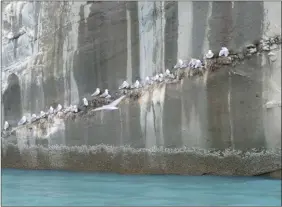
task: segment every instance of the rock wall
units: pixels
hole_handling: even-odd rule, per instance
[[[14,126],[22,116],[48,109],[51,104],[55,107],[59,103],[65,106],[80,103],[83,97],[87,97],[98,87],[115,91],[123,80],[132,82],[172,67],[178,58],[187,59],[193,57],[200,58],[209,48],[217,52],[222,45],[237,51],[245,45],[263,37],[281,34],[281,7],[279,2],[70,2],[3,2],[2,4],[2,89],[2,124],[5,119]],[[259,55],[234,68],[235,75],[229,76],[228,70],[221,70],[208,76],[184,80],[178,85],[161,87],[145,95],[133,104],[125,104],[119,112],[107,113],[99,113],[90,120],[76,122],[59,120],[44,132],[20,130],[8,140],[20,149],[40,144],[48,147],[54,145],[75,146],[84,145],[93,146],[101,144],[116,146],[130,145],[134,148],[151,148],[155,146],[178,148],[185,146],[209,149],[215,148],[221,150],[228,148],[236,150],[265,149],[271,150],[281,146],[281,107],[266,110],[263,105],[270,100],[281,101],[281,53],[279,47],[273,49],[277,56],[277,61],[271,61],[267,54]],[[19,158],[25,164],[30,158],[11,150],[1,161],[11,168]],[[262,173],[281,168],[277,163],[273,169],[267,163],[255,168]],[[34,150],[32,156],[38,157],[41,153]],[[280,161],[276,154],[272,160]]]

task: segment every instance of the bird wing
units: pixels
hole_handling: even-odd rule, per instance
[[[110,106],[117,106],[124,97],[125,99],[125,95],[124,95],[119,98],[115,100],[109,104],[107,105]]]
[[[102,107],[99,107],[92,110],[93,111],[97,111],[104,110],[105,109],[103,105]]]
[[[223,56],[224,55],[224,51],[222,50],[220,50],[219,55],[219,56]]]
[[[105,106],[99,107],[98,108],[91,110],[94,111],[108,110],[112,111],[110,110],[114,110],[119,109],[117,107],[108,105],[103,105]]]

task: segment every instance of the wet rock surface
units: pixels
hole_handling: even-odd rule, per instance
[[[11,143],[3,141],[5,149],[2,153],[6,158],[2,160],[2,165],[6,167],[32,169],[59,169],[79,171],[87,171],[110,172],[137,174],[176,174],[199,175],[241,175],[248,176],[262,174],[277,169],[281,169],[281,159],[279,150],[263,151],[251,150],[247,152],[240,152],[228,149],[220,152],[200,149],[186,148],[169,149],[167,148],[136,149],[128,147],[116,147],[103,145],[93,146],[75,146],[71,147],[54,145],[47,148],[41,145],[33,146],[23,146],[19,148]]]
[[[276,26],[281,27],[281,23],[269,15],[271,10],[279,8],[267,3],[212,2],[172,3],[113,3],[85,3],[81,2],[48,4],[38,2],[22,4],[16,7],[15,14],[8,13],[4,20],[4,51],[2,75],[2,92],[3,96],[2,121],[8,120],[12,128],[3,134],[2,157],[2,167],[46,169],[62,169],[100,171],[113,171],[123,173],[165,173],[188,174],[257,175],[281,169],[281,149],[275,150],[281,143],[281,109],[277,103],[266,109],[265,104],[271,101],[281,103],[281,64],[280,36],[275,35]],[[230,49],[229,57],[218,57],[205,61],[202,70],[184,68],[171,71],[177,79],[156,84],[137,90],[116,90],[124,79],[133,84],[136,79],[144,80],[146,76],[153,76],[173,66],[177,59],[201,58],[211,48],[216,55],[223,45]],[[55,108],[60,103],[65,107],[75,103],[80,110],[76,113],[57,114],[16,128],[17,122],[23,115],[46,111],[51,105]],[[124,94],[128,95],[120,105],[120,109],[112,112],[103,111],[94,113],[92,109],[109,103]],[[110,100],[90,97],[97,86],[103,89],[108,88],[112,96]],[[85,107],[80,103],[84,96],[89,100],[89,107]],[[193,18],[187,18],[183,9],[189,11]],[[192,30],[187,24],[187,19],[191,19]],[[14,37],[10,38],[8,31],[13,31]],[[25,33],[18,32],[25,25]],[[44,27],[33,27],[30,22]],[[29,12],[33,14],[28,21],[27,15]]]

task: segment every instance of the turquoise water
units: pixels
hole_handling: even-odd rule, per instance
[[[25,206],[48,206],[61,205],[70,206],[75,205],[79,206],[102,205],[144,205],[203,205],[228,205],[277,206],[281,205],[281,181],[257,177],[227,177],[205,176],[174,176],[162,175],[156,176],[104,174],[90,173],[83,173],[60,171],[49,171],[45,170],[39,171],[7,169],[2,169],[2,205]]]

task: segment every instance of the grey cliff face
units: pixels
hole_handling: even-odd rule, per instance
[[[242,47],[256,40],[281,34],[281,17],[281,9],[280,2],[115,2],[72,2],[6,2],[2,3],[2,88],[2,122],[7,121],[14,126],[22,116],[49,110],[51,104],[55,109],[59,103],[64,107],[74,104],[81,105],[82,98],[90,96],[97,87],[115,92],[124,80],[133,83],[138,79],[145,80],[145,76],[152,76],[174,66],[178,59],[202,58],[209,49],[217,53],[223,45],[235,51],[241,51]],[[66,147],[83,146],[93,147],[103,144],[115,147],[121,147],[129,145],[134,149],[150,149],[154,147],[178,148],[185,147],[209,150],[239,150],[246,152],[254,148],[261,152],[265,150],[272,150],[281,146],[281,107],[266,109],[264,106],[267,101],[281,101],[281,54],[280,45],[271,47],[277,58],[275,62],[265,53],[257,54],[233,68],[227,66],[205,76],[186,78],[177,84],[163,85],[147,92],[137,101],[122,104],[119,110],[111,112],[98,112],[92,116],[74,121],[57,119],[52,123],[33,124],[32,127],[22,127],[4,141],[8,142],[2,156],[3,165],[27,168],[63,168],[73,169],[76,164],[69,158],[71,152],[67,152]],[[273,164],[261,162],[249,173],[247,165],[238,160],[236,168],[245,167],[240,172],[227,170],[221,174],[238,174],[255,175],[257,170],[261,174],[281,169],[281,153],[268,153],[264,160],[273,160]],[[168,173],[174,173],[177,166],[164,167],[166,162],[171,164],[176,155],[165,161],[158,155],[154,155],[154,162],[157,167],[142,168],[144,172],[158,172],[162,169]],[[127,171],[129,164],[138,158],[133,155],[128,155],[128,162],[123,163],[124,168],[116,171]],[[178,173],[198,172],[195,168],[187,170],[186,165]],[[48,148],[56,155],[46,154],[38,145]],[[201,173],[215,173],[219,170],[205,168]],[[79,149],[75,157],[86,156],[84,149]],[[53,150],[52,145],[64,145]],[[146,152],[143,156],[151,162]],[[28,150],[33,155],[26,155]],[[126,153],[118,156],[127,156]]]

